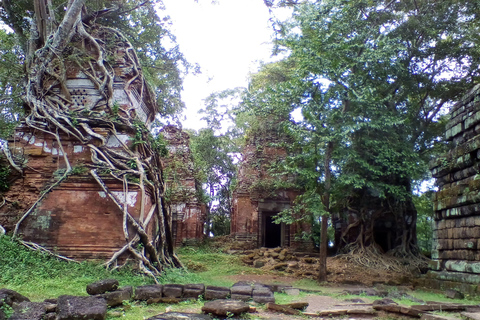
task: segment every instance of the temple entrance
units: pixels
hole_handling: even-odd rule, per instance
[[[393,249],[393,241],[394,239],[392,227],[392,221],[386,220],[376,220],[373,230],[374,236],[374,241],[381,247],[384,252],[388,252],[389,250]]]
[[[285,232],[285,223],[278,224],[274,223],[276,212],[263,212],[262,215],[263,216],[262,223],[263,227],[262,234],[262,247],[272,248],[284,246]]]

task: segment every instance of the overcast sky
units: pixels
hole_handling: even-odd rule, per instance
[[[213,4],[209,1],[179,0],[163,0],[168,13],[171,17],[173,24],[172,29],[182,52],[191,63],[199,63],[203,74],[196,76],[190,75],[186,77],[184,84],[183,100],[186,104],[187,109],[185,113],[187,120],[183,122],[184,128],[193,129],[198,129],[206,125],[199,120],[198,110],[202,108],[202,99],[206,98],[210,93],[240,86],[246,87],[248,73],[256,71],[260,60],[268,60],[271,52],[271,38],[272,30],[269,21],[269,12],[262,0],[220,0],[217,4]]]

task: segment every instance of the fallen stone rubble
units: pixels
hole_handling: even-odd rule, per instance
[[[390,298],[406,297],[403,291],[388,292],[382,288],[360,288],[344,290],[343,294],[352,295],[356,294],[385,297],[372,303],[366,303],[358,299],[346,299],[345,302],[355,300],[360,303],[340,305],[330,309],[313,312],[304,312],[309,303],[303,302],[295,302],[288,304],[275,304],[274,292],[288,292],[293,289],[288,286],[276,285],[272,286],[239,282],[230,287],[206,286],[202,284],[167,284],[145,285],[134,288],[130,286],[120,287],[118,281],[113,279],[106,279],[88,285],[86,290],[89,296],[75,296],[63,295],[55,299],[48,299],[42,302],[32,302],[26,297],[14,291],[5,288],[0,290],[0,320],[76,320],[81,319],[106,320],[108,308],[122,305],[126,301],[143,301],[148,304],[155,303],[177,303],[185,300],[202,298],[207,300],[202,309],[203,314],[168,312],[150,318],[147,320],[177,319],[210,320],[214,317],[229,317],[257,310],[250,303],[264,303],[268,311],[289,315],[313,317],[334,317],[347,316],[372,317],[384,314],[394,314],[428,320],[445,320],[433,312],[437,311],[462,313],[464,318],[474,320],[480,320],[480,305],[466,305],[460,304],[428,301],[418,305],[404,306],[399,305]]]
[[[118,281],[114,279],[106,279],[87,285],[86,291],[90,296],[75,296],[63,295],[55,299],[49,299],[43,302],[32,302],[26,297],[14,291],[5,288],[0,290],[0,320],[74,320],[81,319],[102,320],[106,318],[108,307],[114,307],[122,305],[126,301],[144,301],[148,304],[157,303],[175,303],[191,299],[197,299],[201,297],[206,300],[214,300],[211,304],[205,303],[206,308],[204,312],[220,316],[237,313],[238,310],[248,311],[252,309],[244,301],[252,301],[258,303],[275,303],[274,290],[278,290],[278,286],[270,286],[258,284],[253,285],[243,282],[239,282],[232,287],[206,286],[202,284],[188,284],[184,285],[174,284],[160,284],[139,286],[134,289],[132,286],[119,287]],[[3,304],[11,308],[12,314],[7,317],[4,311]],[[156,317],[151,319],[174,319],[171,313],[168,318]],[[238,300],[226,300],[232,296]],[[206,319],[201,317],[193,318]]]

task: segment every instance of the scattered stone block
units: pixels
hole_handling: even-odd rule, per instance
[[[249,305],[244,302],[239,301],[235,300],[216,300],[212,301],[206,302],[202,309],[204,313],[212,314],[216,316],[223,316],[238,315],[245,312],[249,312]]]
[[[13,303],[30,302],[30,300],[26,297],[15,291],[9,289],[3,288],[1,289],[0,290],[0,305],[1,307],[4,303],[12,307]]]
[[[205,285],[203,284],[188,284],[184,285],[183,297],[186,298],[192,298],[197,299],[200,297],[198,296],[204,295],[205,291]]]
[[[307,308],[309,304],[308,302],[291,302],[293,303],[283,304],[283,305],[291,308],[299,310],[303,310]]]
[[[412,305],[411,308],[417,310],[424,312],[433,311],[465,311],[467,307],[467,305],[456,304],[444,303],[439,303],[435,304],[429,303],[430,304],[422,305]]]
[[[283,313],[289,315],[299,315],[302,313],[298,310],[297,310],[285,305],[280,305],[273,303],[266,303],[266,308],[269,310]]]
[[[138,286],[135,290],[134,300],[143,300],[148,301],[146,300],[157,298],[161,298],[162,296],[162,290],[163,286],[158,284],[154,285],[150,285]]]
[[[164,297],[173,298],[181,298],[183,294],[184,287],[183,285],[173,284],[167,284],[163,286],[163,295]]]
[[[211,286],[207,286],[205,290],[205,300],[206,300],[227,299],[230,294],[230,288],[226,287]]]
[[[118,306],[123,304],[123,301],[127,301],[131,299],[132,295],[132,291],[127,288],[123,290],[119,290],[111,292],[107,292],[101,295],[100,296],[104,298],[106,302],[109,307],[113,307]]]
[[[245,286],[234,286],[231,288],[231,292],[232,294],[249,295],[251,296],[253,291],[253,287],[248,285],[243,285]]]
[[[441,315],[428,313],[426,313],[421,316],[421,320],[462,320],[462,318],[457,318],[459,317]]]
[[[464,294],[456,290],[451,289],[447,289],[445,293],[446,298],[453,299],[464,299]]]
[[[105,320],[107,311],[107,305],[106,300],[102,298],[97,296],[93,296],[83,297],[63,295],[58,298],[57,313],[57,320],[81,320],[85,319],[94,320]]]
[[[105,279],[87,285],[86,290],[89,295],[97,295],[102,294],[106,292],[113,291],[117,290],[119,284],[118,280],[114,279]]]
[[[14,313],[7,319],[12,320],[43,320],[46,313],[45,303],[41,302],[40,303],[36,302],[29,302],[25,301],[20,303],[16,303],[13,305]]]
[[[275,298],[273,293],[269,288],[263,287],[255,287],[252,293],[252,298],[254,302],[266,304],[267,303],[275,303]]]
[[[461,315],[467,319],[470,320],[480,320],[480,312],[462,312]]]
[[[172,304],[177,304],[185,299],[180,298],[162,297],[158,298],[153,298],[146,300],[147,304],[161,303]]]

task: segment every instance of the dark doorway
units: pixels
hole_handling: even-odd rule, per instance
[[[268,214],[270,215],[265,215],[264,226],[265,227],[264,231],[265,247],[269,248],[273,248],[281,246],[282,226],[283,225],[274,223],[273,218],[275,214]]]

